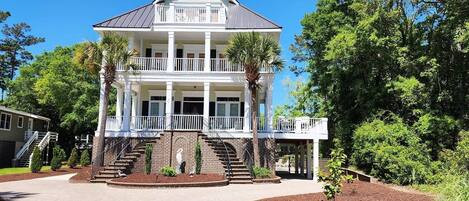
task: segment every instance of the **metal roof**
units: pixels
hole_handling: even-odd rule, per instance
[[[230,5],[227,16],[226,29],[281,29],[282,27],[262,16],[244,6],[240,4],[238,5]],[[109,19],[99,23],[92,26],[98,28],[151,28],[153,24],[155,12],[154,11],[154,4],[151,3],[133,10],[118,16]]]
[[[50,121],[50,119],[46,117],[41,116],[33,114],[20,111],[5,107],[5,106],[0,105],[0,111],[2,111],[16,114],[29,117],[36,119],[42,119],[40,120]]]

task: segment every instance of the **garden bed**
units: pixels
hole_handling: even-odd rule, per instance
[[[63,168],[56,171],[48,170],[37,173],[25,173],[15,174],[1,175],[0,178],[0,183],[5,182],[16,181],[33,179],[46,177],[63,175],[78,172],[83,170],[81,169],[76,168],[78,169]]]
[[[276,176],[272,178],[267,178],[253,179],[253,182],[256,183],[274,183],[276,184],[281,183],[281,177]]]
[[[91,177],[91,167],[86,167],[79,170],[76,175],[72,176],[69,180],[70,183],[88,183]]]
[[[359,181],[355,181],[354,183],[350,184],[344,184],[343,192],[336,197],[336,201],[354,201],[358,200],[363,201],[431,201],[434,199],[432,197],[424,194],[418,193],[414,193],[404,192],[392,189],[387,187],[383,185]],[[311,194],[307,194],[287,196],[264,199],[261,201],[323,201],[327,200],[323,193],[315,193]]]
[[[172,187],[200,187],[219,186],[223,186],[228,184],[228,180],[225,179],[223,175],[215,174],[207,174],[195,175],[191,176],[187,174],[183,174],[172,177],[167,177],[162,175],[154,174],[147,175],[143,173],[135,173],[122,178],[114,179],[107,182],[108,185],[114,187],[144,188]]]

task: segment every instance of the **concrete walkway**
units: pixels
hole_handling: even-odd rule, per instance
[[[195,188],[149,189],[130,189],[112,188],[105,185],[107,184],[74,184],[68,183],[68,180],[73,174],[51,177],[30,180],[0,183],[0,197],[7,201],[10,200],[28,200],[67,201],[74,201],[78,200],[95,201],[117,201],[121,200],[130,201],[136,200],[141,201],[147,200],[196,201],[247,201],[279,196],[320,192],[321,190],[321,185],[310,180],[292,179],[284,179],[281,184],[264,184],[242,185],[230,185],[222,187]]]

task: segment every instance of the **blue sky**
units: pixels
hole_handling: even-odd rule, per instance
[[[57,46],[66,46],[87,40],[97,40],[97,35],[92,29],[92,25],[106,19],[151,2],[150,0],[63,0],[1,0],[0,5],[0,9],[9,11],[13,15],[6,23],[27,22],[32,28],[32,34],[46,38],[46,42],[30,48],[34,55],[47,51],[52,50]],[[286,70],[277,74],[274,87],[274,105],[284,104],[289,101],[288,94],[288,89],[282,85],[282,80],[288,77],[295,79],[293,74],[288,70],[288,66],[291,65],[291,54],[288,47],[294,42],[294,35],[301,32],[301,28],[300,21],[306,13],[314,11],[316,2],[313,0],[293,0],[289,1],[277,0],[240,0],[243,4],[284,27],[281,38],[282,56],[285,61]]]

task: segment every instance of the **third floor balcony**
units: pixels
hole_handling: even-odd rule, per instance
[[[221,4],[217,5],[208,3],[209,4],[177,4],[171,3],[167,5],[159,5],[155,6],[155,24],[225,24],[226,20],[226,13],[225,9]]]

